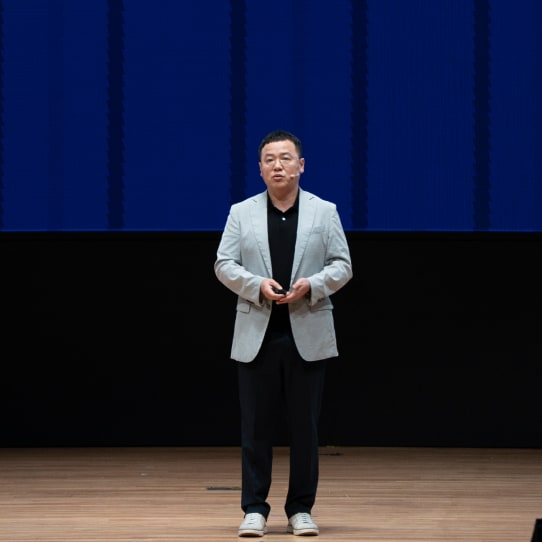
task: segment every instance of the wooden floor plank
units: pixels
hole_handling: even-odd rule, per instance
[[[240,449],[232,447],[136,447],[130,448],[0,448],[0,542],[70,542],[205,541],[217,542],[238,540],[237,529],[242,519],[240,507]],[[330,447],[320,449],[321,482],[313,516],[321,530],[319,541],[430,542],[530,542],[536,518],[542,517],[542,449],[503,449]],[[288,474],[288,452],[286,448],[276,448],[270,501],[272,508],[265,540],[276,542],[299,539],[285,533],[286,521],[283,510]]]

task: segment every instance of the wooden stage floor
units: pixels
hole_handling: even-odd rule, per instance
[[[0,540],[12,542],[75,542],[198,541],[215,542],[256,539],[237,538],[237,529],[242,520],[240,505],[240,449],[233,447],[135,447],[127,448],[0,448]],[[288,474],[288,450],[279,446],[275,451],[274,475],[270,498],[272,508],[264,541],[277,542],[298,540],[403,542],[530,542],[537,518],[542,517],[542,449],[323,447],[320,452],[320,487],[312,518],[320,525],[320,537],[297,537],[287,533],[283,506]]]

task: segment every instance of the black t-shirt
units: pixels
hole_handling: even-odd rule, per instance
[[[273,272],[273,278],[286,290],[290,289],[290,284],[297,232],[299,201],[299,193],[293,206],[283,212],[275,207],[268,194],[267,216],[268,224],[268,236]],[[269,326],[269,330],[276,330],[285,331],[290,329],[288,304],[280,305],[273,304],[271,319]]]

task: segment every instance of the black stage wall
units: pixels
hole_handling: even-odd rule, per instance
[[[217,282],[212,269],[220,232],[138,233],[11,233],[0,235],[2,339],[1,446],[234,445],[240,444],[235,365],[228,358],[236,297]],[[539,396],[542,371],[542,273],[541,234],[483,233],[347,232],[356,276],[346,288],[334,296],[336,324],[341,356],[330,364],[321,429],[322,445],[538,447],[542,445],[542,403]],[[286,438],[283,430],[277,431],[278,445]]]

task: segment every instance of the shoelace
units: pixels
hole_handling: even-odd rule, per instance
[[[248,524],[253,524],[258,522],[258,514],[256,513],[248,513],[245,519],[245,523]]]
[[[299,517],[299,519],[302,523],[306,524],[310,524],[312,525],[310,514],[306,513],[301,513]]]

